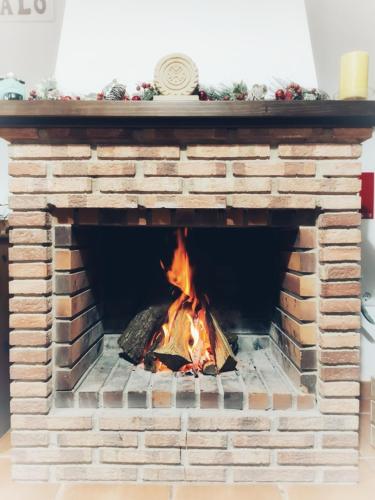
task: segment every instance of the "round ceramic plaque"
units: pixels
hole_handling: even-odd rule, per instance
[[[155,69],[154,79],[154,83],[161,95],[190,95],[194,91],[198,84],[198,70],[194,62],[187,56],[183,54],[170,54],[159,61]]]

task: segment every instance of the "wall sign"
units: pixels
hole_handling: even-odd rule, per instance
[[[54,0],[0,0],[0,22],[46,22],[54,20],[53,9]]]
[[[362,217],[366,219],[374,219],[374,172],[363,172],[361,175],[362,184],[361,193],[361,207]]]

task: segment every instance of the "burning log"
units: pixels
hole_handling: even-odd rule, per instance
[[[195,373],[202,372],[208,375],[215,375],[221,372],[234,370],[236,366],[236,360],[232,348],[211,309],[206,295],[197,292],[193,278],[193,272],[186,246],[187,229],[183,233],[180,229],[177,233],[177,246],[174,253],[170,269],[165,271],[167,278],[170,283],[180,290],[180,294],[170,306],[154,306],[137,314],[120,338],[118,343],[124,352],[124,357],[136,365],[143,360],[145,369],[152,371],[167,369]],[[232,343],[235,347],[235,338]]]
[[[169,305],[161,305],[159,306],[152,306],[138,313],[130,322],[118,340],[118,344],[122,348],[124,358],[134,364],[138,364],[142,361],[144,354],[146,348],[151,341],[154,333],[158,331],[165,319]]]
[[[237,362],[231,347],[228,342],[227,338],[221,329],[215,317],[212,313],[209,313],[210,318],[212,321],[215,333],[215,356],[216,364],[218,372],[224,372],[234,370],[236,366]]]
[[[184,365],[191,363],[191,357],[189,352],[190,338],[190,323],[188,315],[187,315],[182,308],[177,314],[170,333],[168,342],[160,348],[156,348],[153,352],[156,357],[165,365],[174,371],[178,371]]]

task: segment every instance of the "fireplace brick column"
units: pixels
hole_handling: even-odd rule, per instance
[[[12,437],[15,454],[14,477],[29,480],[94,480],[107,479],[137,481],[292,481],[351,481],[357,479],[360,299],[360,214],[359,182],[361,146],[357,143],[358,129],[329,129],[330,143],[303,143],[303,130],[291,129],[295,144],[266,144],[96,145],[14,144],[11,149],[9,171],[11,176],[10,257],[10,290]],[[52,332],[56,327],[56,317],[70,317],[59,298],[52,300],[55,271],[74,268],[72,261],[81,257],[71,252],[66,257],[69,261],[61,266],[62,253],[58,250],[53,264],[54,226],[57,222],[52,215],[54,208],[66,210],[67,218],[76,209],[128,209],[129,216],[146,225],[148,217],[168,225],[170,210],[218,209],[227,210],[228,221],[233,209],[246,209],[250,219],[257,210],[313,210],[319,213],[317,227],[310,230],[318,244],[319,265],[311,286],[317,290],[317,321],[319,326],[317,408],[302,414],[293,409],[285,413],[269,411],[206,415],[182,410],[177,415],[155,414],[126,415],[126,410],[106,412],[102,410],[61,412],[53,406],[53,394],[56,387],[56,364],[52,348]],[[174,450],[156,435],[156,431],[175,432]],[[269,432],[269,441],[257,442],[255,452],[251,439],[260,431]],[[288,449],[292,436],[305,434],[306,450],[300,444]],[[116,436],[120,430],[132,433],[132,441],[117,444]],[[211,437],[219,430],[215,441],[195,438],[198,433]]]

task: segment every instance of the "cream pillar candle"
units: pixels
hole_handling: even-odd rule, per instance
[[[368,64],[369,60],[368,53],[363,51],[354,51],[342,55],[341,60],[340,89],[340,99],[367,99],[368,95]]]

